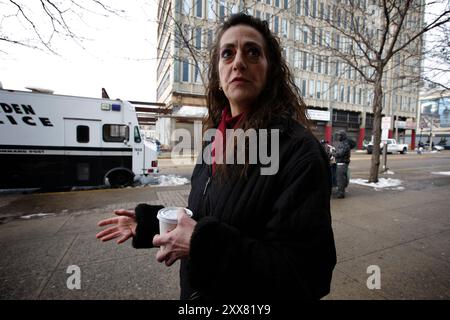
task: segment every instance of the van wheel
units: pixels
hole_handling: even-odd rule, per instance
[[[399,153],[403,154],[407,153],[407,149],[406,148],[402,148],[404,149]]]
[[[119,171],[117,172],[111,173],[108,178],[111,186],[113,188],[117,188],[126,187],[132,184],[132,178],[131,174],[125,171]]]

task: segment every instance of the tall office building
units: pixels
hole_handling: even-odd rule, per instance
[[[293,73],[296,84],[308,107],[308,113],[314,124],[313,130],[318,138],[332,139],[333,133],[343,128],[361,148],[364,139],[370,140],[372,133],[373,114],[372,109],[373,87],[365,83],[358,71],[336,55],[336,49],[343,53],[357,52],[360,47],[348,36],[355,32],[367,32],[377,38],[377,24],[382,23],[378,1],[374,0],[239,0],[235,1],[217,0],[160,0],[158,8],[158,43],[157,100],[166,104],[173,111],[170,116],[160,117],[157,123],[157,131],[162,142],[168,144],[171,131],[177,128],[184,128],[193,133],[194,122],[200,120],[206,113],[204,93],[210,47],[215,38],[217,25],[232,13],[244,12],[267,21],[272,31],[279,37],[285,57]],[[414,136],[419,89],[419,83],[412,79],[421,73],[421,38],[417,38],[403,53],[394,56],[385,70],[383,85],[383,116],[391,116],[393,128],[389,131],[390,136],[396,135],[403,142],[406,135]],[[423,24],[423,12],[418,10],[406,16],[405,31],[399,36],[402,43]],[[370,74],[370,65],[363,68],[366,74]],[[424,0],[415,0],[418,6]],[[337,32],[339,28],[344,32]]]

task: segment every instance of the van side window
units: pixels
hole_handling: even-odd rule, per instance
[[[137,143],[141,143],[141,137],[140,132],[138,126],[135,126],[134,129],[134,142]]]
[[[76,127],[77,142],[80,143],[89,143],[89,128],[88,126],[80,125]]]
[[[129,140],[129,129],[127,125],[110,124],[107,124],[103,125],[103,141],[108,142],[122,142],[126,140]]]

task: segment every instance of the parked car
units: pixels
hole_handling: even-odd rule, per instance
[[[387,152],[390,153],[395,153],[400,152],[398,153],[404,154],[408,152],[408,145],[406,144],[398,144],[395,139],[387,139]],[[367,146],[367,154],[371,154],[373,150],[373,139]],[[380,143],[380,148],[382,151],[383,145],[383,143]]]
[[[432,148],[432,150],[439,151],[441,151],[445,149],[445,147],[441,145],[438,145],[433,143]],[[425,150],[429,150],[430,143],[429,145],[429,143],[425,143],[424,145],[423,143],[423,147]]]

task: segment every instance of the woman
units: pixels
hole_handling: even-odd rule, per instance
[[[161,207],[140,204],[134,211],[119,210],[115,213],[121,217],[101,221],[98,225],[117,224],[96,236],[104,241],[119,237],[120,244],[133,236],[133,247],[164,246],[164,250],[159,250],[156,257],[158,261],[170,265],[180,258],[181,299],[197,298],[211,300],[223,298],[298,299],[319,299],[329,293],[332,273],[336,262],[336,255],[330,215],[330,187],[327,156],[319,142],[307,128],[306,107],[296,89],[277,40],[271,33],[266,23],[245,14],[237,14],[229,18],[221,28],[211,54],[211,64],[207,94],[208,117],[205,128],[215,128],[221,133],[230,128],[279,130],[278,172],[272,175],[261,175],[262,164],[223,164],[215,159],[222,155],[213,153],[213,164],[209,165],[204,162],[196,165],[192,176],[188,207],[194,214],[192,219],[180,212],[178,227],[164,235],[155,235],[158,231],[156,213]],[[225,150],[231,150],[228,139],[224,145]],[[256,146],[246,143],[247,151]],[[216,138],[214,151],[220,142]]]

